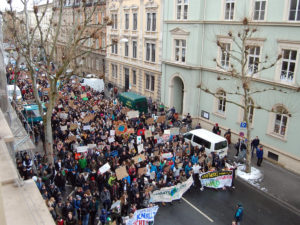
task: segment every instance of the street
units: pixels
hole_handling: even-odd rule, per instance
[[[159,210],[155,218],[155,225],[181,225],[185,224],[192,225],[206,225],[215,224],[222,225],[231,224],[235,210],[235,205],[240,202],[244,208],[244,213],[242,225],[300,225],[300,216],[289,210],[261,192],[236,179],[235,183],[236,189],[232,191],[230,190],[224,191],[220,190],[218,191],[206,189],[202,192],[199,189],[195,190],[192,186],[191,190],[186,193],[180,204],[178,201],[173,203],[173,205],[160,206]],[[200,212],[204,213],[208,218],[202,215]],[[190,205],[191,204],[199,210],[197,210]],[[214,221],[212,223],[209,218]]]

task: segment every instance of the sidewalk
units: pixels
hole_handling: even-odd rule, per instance
[[[300,214],[300,196],[299,192],[300,188],[300,175],[295,174],[281,167],[266,160],[263,160],[261,167],[256,166],[256,155],[252,160],[252,167],[257,168],[263,174],[262,179],[258,180],[258,185],[251,185],[257,188],[266,193],[280,202],[284,204],[292,210]],[[228,154],[229,159],[235,161],[234,154],[235,156],[236,151],[232,145],[230,147]]]

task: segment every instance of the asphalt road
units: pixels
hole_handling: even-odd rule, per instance
[[[235,182],[236,190],[217,191],[210,189],[205,189],[202,193],[200,190],[191,188],[184,196],[180,204],[178,201],[173,203],[173,205],[160,206],[159,210],[155,218],[155,225],[231,225],[232,220],[235,212],[235,205],[240,202],[244,207],[244,215],[242,225],[300,225],[300,216],[281,205],[277,202],[261,192],[240,181],[236,180]]]

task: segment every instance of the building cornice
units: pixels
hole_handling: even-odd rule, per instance
[[[164,23],[169,24],[206,24],[225,25],[242,25],[244,24],[240,21],[223,21],[221,20],[215,21],[191,20],[164,20]],[[298,22],[256,22],[251,22],[250,20],[249,25],[254,26],[276,26],[295,27],[300,27],[300,23]]]
[[[201,70],[205,71],[210,72],[227,76],[231,76],[229,72],[224,71],[212,68],[200,66],[196,66],[178,63],[166,60],[162,60],[162,64],[165,64],[191,70]],[[266,84],[280,87],[297,91],[300,87],[295,85],[290,85],[269,80],[261,78],[254,78],[253,76],[252,81]]]

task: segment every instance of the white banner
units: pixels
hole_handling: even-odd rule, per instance
[[[177,200],[181,198],[184,193],[190,188],[193,183],[193,180],[192,175],[188,180],[182,183],[180,183],[174,186],[163,188],[159,190],[155,191],[150,194],[150,202],[154,203],[157,202],[172,202],[173,200]]]
[[[77,149],[77,153],[81,153],[89,151],[88,150],[88,146],[78,146]]]
[[[139,116],[139,111],[128,111],[127,114],[128,119],[138,118]]]
[[[127,221],[126,225],[136,225],[138,221],[154,221],[154,218],[157,212],[159,207],[158,206],[154,206],[150,208],[139,209],[141,210],[136,210],[132,218],[131,218]]]
[[[215,172],[209,172],[200,174],[199,178],[202,185],[202,187],[215,188],[222,188],[225,186],[229,186],[229,188],[232,184],[233,171],[217,171]]]

